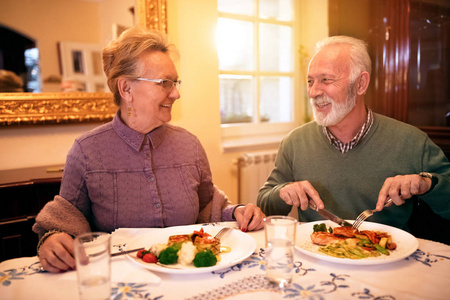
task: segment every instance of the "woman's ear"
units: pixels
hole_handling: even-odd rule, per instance
[[[368,88],[370,80],[370,76],[368,72],[362,72],[360,76],[359,80],[357,84],[357,91],[358,95],[364,95],[366,92]]]
[[[123,100],[130,101],[132,100],[132,88],[130,80],[129,80],[125,78],[119,78],[117,84],[119,92]]]

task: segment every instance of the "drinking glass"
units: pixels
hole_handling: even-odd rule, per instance
[[[110,273],[110,234],[101,232],[92,232],[88,233],[82,234],[75,238],[74,245],[76,264],[78,282],[79,294],[81,300],[89,300],[110,299],[111,294]]]
[[[265,254],[266,272],[266,276],[269,281],[275,283],[282,289],[292,282],[292,280],[294,273],[294,258],[296,229],[297,225],[297,220],[291,217],[285,216],[271,216],[264,219],[266,249]]]

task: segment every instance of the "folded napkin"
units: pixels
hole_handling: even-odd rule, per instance
[[[148,270],[136,265],[123,255],[123,256],[111,258],[111,283],[138,283],[157,284],[162,280],[157,276]],[[71,271],[60,274],[57,279],[60,280],[77,280],[76,271]]]

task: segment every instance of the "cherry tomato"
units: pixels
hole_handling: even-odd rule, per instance
[[[138,258],[143,258],[143,257],[147,252],[144,248],[143,250],[139,250],[136,255]]]
[[[142,260],[145,262],[150,263],[155,263],[157,262],[157,258],[151,253],[147,253],[143,256]]]

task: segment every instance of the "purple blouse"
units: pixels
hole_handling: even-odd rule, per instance
[[[163,227],[196,223],[199,213],[212,199],[214,188],[209,163],[205,152],[197,137],[182,128],[167,124],[157,128],[147,134],[138,133],[125,125],[117,113],[112,121],[92,130],[76,139],[67,157],[60,191],[60,195],[80,210],[91,224],[92,229],[110,232],[119,227]],[[227,221],[232,220],[233,205],[229,205],[222,212],[222,220]]]

